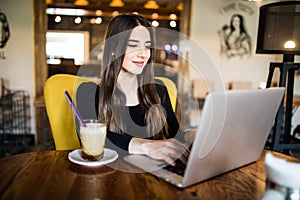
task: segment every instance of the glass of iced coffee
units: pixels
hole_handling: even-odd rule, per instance
[[[82,158],[89,161],[97,161],[102,159],[104,154],[104,149],[106,134],[107,124],[94,119],[89,119],[91,120],[84,120],[84,122],[85,126],[80,126],[80,137],[82,149]]]

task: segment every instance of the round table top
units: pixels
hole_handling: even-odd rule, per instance
[[[210,199],[259,199],[265,190],[265,182],[266,176],[263,167],[264,156],[266,152],[265,150],[258,161],[216,177],[184,189],[177,188],[159,179],[148,173],[133,173],[117,170],[113,167],[105,165],[98,167],[91,167],[78,165],[73,163],[68,160],[68,153],[71,151],[48,151],[44,152],[32,152],[6,157],[0,159],[0,199],[99,199],[103,200],[128,199]],[[116,163],[131,168],[132,166],[122,160],[122,158],[118,158],[113,164]],[[292,160],[296,159],[285,155],[273,152],[277,156]]]

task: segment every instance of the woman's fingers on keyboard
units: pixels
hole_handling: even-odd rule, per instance
[[[149,152],[147,155],[153,158],[158,159],[165,160],[168,164],[175,165],[175,164],[174,160],[179,159],[184,163],[186,163],[189,156],[189,151],[186,147],[186,146],[181,143],[177,140],[173,138],[171,139],[156,141],[152,141],[150,147],[151,147]]]
[[[178,140],[174,139],[169,139],[167,147],[168,147],[169,154],[172,158],[179,159],[184,163],[186,163],[188,159],[190,152],[186,147],[186,146],[179,142]]]

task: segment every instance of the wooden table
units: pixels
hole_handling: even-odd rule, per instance
[[[99,199],[103,200],[107,199],[111,200],[122,199],[137,200],[152,199],[166,199],[170,200],[181,199],[237,199],[250,200],[259,199],[265,189],[265,174],[263,168],[263,162],[266,151],[264,151],[261,157],[258,161],[246,166],[195,185],[184,189],[179,189],[155,177],[148,173],[130,173],[117,170],[108,166],[92,167],[81,166],[71,163],[67,158],[69,151],[48,151],[46,152],[34,152],[17,155],[0,159],[0,199],[55,199],[59,200],[66,199]],[[127,167],[132,167],[120,158],[114,163],[128,165]],[[292,160],[296,159],[275,152],[276,155]]]

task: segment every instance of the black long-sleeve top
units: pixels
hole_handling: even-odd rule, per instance
[[[153,137],[149,137],[146,132],[144,128],[146,124],[144,120],[145,112],[139,104],[134,106],[125,106],[125,109],[128,109],[129,113],[131,119],[126,119],[126,124],[132,123],[136,126],[129,125],[128,128],[124,134],[117,133],[107,130],[107,139],[105,143],[106,147],[116,149],[123,151],[128,151],[128,147],[130,140],[134,137],[153,139]],[[76,95],[76,100],[77,108],[81,114],[83,119],[97,119],[98,114],[99,92],[99,86],[92,82],[85,82],[80,85],[77,90]],[[167,89],[161,80],[157,80],[155,85],[161,101],[161,104],[165,110],[166,114],[167,125],[168,129],[167,129],[169,137],[171,138],[175,137],[179,129],[179,125],[171,104]],[[78,132],[78,123],[76,121],[77,128]],[[178,136],[181,138],[183,136]]]

